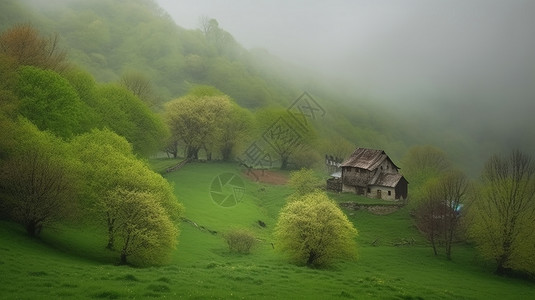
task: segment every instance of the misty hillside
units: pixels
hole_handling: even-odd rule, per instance
[[[25,0],[5,0],[0,5],[0,29],[4,30],[15,24],[30,23],[37,27],[45,34],[58,33],[60,44],[68,53],[69,60],[87,70],[100,82],[114,82],[127,73],[139,73],[150,79],[156,90],[160,104],[183,95],[194,86],[200,84],[213,86],[232,97],[241,106],[253,110],[266,107],[287,107],[304,91],[310,93],[327,112],[324,118],[315,120],[314,125],[327,145],[337,136],[353,145],[385,149],[394,159],[399,160],[413,145],[432,144],[444,150],[459,165],[473,175],[477,174],[481,165],[491,153],[507,149],[511,146],[533,150],[534,142],[529,139],[520,144],[517,138],[503,139],[511,130],[502,126],[503,132],[498,132],[492,128],[478,131],[473,123],[479,118],[471,119],[469,114],[461,119],[451,119],[458,117],[457,106],[463,107],[467,114],[477,111],[482,99],[455,99],[440,106],[407,108],[403,103],[380,103],[357,93],[346,83],[334,83],[325,81],[320,74],[312,74],[307,69],[290,64],[262,50],[247,50],[215,21],[207,18],[199,23],[199,29],[191,30],[180,27],[180,21],[175,22],[154,0],[113,1],[103,0],[86,1],[70,0],[43,1]],[[328,152],[328,147],[318,145],[319,152]]]

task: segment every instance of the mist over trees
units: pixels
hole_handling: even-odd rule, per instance
[[[517,85],[476,93],[478,86],[466,88],[475,94],[435,91],[424,91],[429,103],[412,102],[403,94],[398,102],[384,102],[357,90],[361,83],[347,84],[346,78],[334,83],[261,50],[247,50],[215,18],[201,18],[198,29],[183,29],[154,1],[62,0],[53,1],[8,0],[0,2],[0,124],[3,134],[0,144],[0,216],[20,223],[30,235],[36,236],[58,223],[74,219],[93,220],[107,238],[107,248],[115,249],[120,263],[163,264],[176,245],[179,230],[177,225],[183,210],[167,180],[150,170],[144,159],[164,150],[176,157],[233,161],[255,140],[267,140],[281,169],[313,167],[327,154],[345,158],[356,145],[384,149],[403,165],[401,170],[411,184],[411,207],[416,213],[416,221],[437,253],[442,243],[449,259],[463,217],[470,216],[468,225],[470,236],[485,257],[496,262],[498,274],[516,270],[533,273],[532,241],[533,171],[530,153],[534,148],[530,90],[524,90],[524,83],[533,79],[533,74],[523,69]],[[353,254],[355,230],[341,211],[322,193],[308,193],[315,188],[313,173],[293,173],[290,185],[300,192],[281,212],[277,232],[280,247],[293,261],[312,266],[328,264],[335,258]],[[289,109],[303,90],[311,93],[326,113],[322,118],[309,118],[304,125],[287,118]],[[492,156],[486,163],[475,199],[467,199],[468,178],[477,176],[489,155],[514,146],[529,150],[515,152],[509,157]],[[401,79],[381,83],[383,90],[405,83]],[[524,98],[521,106],[507,107],[508,98]],[[471,205],[469,215],[459,214],[458,208],[465,203]],[[449,100],[435,105],[434,97]],[[130,211],[133,206],[140,214]]]

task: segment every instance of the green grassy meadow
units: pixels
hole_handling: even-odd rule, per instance
[[[105,249],[105,234],[96,226],[68,225],[44,231],[41,240],[30,239],[19,225],[5,222],[0,223],[0,299],[133,299],[160,298],[183,299],[527,299],[535,297],[535,283],[523,280],[498,277],[492,273],[492,266],[480,260],[475,251],[469,245],[459,245],[453,249],[453,261],[448,261],[443,257],[433,257],[431,249],[412,225],[407,208],[388,215],[374,215],[366,211],[345,211],[358,230],[358,259],[354,261],[341,261],[326,269],[313,269],[290,264],[272,246],[272,232],[279,211],[291,191],[288,187],[257,183],[247,180],[238,165],[221,163],[192,163],[177,171],[166,175],[167,179],[174,184],[176,194],[186,209],[178,246],[169,265],[144,268],[114,265],[117,260],[114,254]],[[251,229],[260,241],[249,256],[229,253],[221,234],[236,227]],[[234,203],[222,205],[212,199],[213,182],[220,174],[230,174],[243,183],[243,197]],[[347,195],[329,194],[333,197],[343,197],[338,201],[347,201]],[[165,161],[156,161],[157,168],[165,168]],[[403,240],[412,242],[406,245],[394,246]],[[265,223],[265,227],[260,226],[258,221]]]

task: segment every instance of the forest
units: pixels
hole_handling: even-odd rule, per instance
[[[403,222],[402,239],[384,229],[391,249],[401,245],[430,250],[429,264],[439,257],[441,263],[456,263],[494,273],[523,286],[522,294],[531,292],[535,266],[535,236],[531,230],[535,217],[535,145],[533,124],[522,124],[522,137],[509,135],[510,131],[490,132],[488,128],[466,127],[467,119],[452,120],[457,114],[455,104],[470,113],[483,104],[481,97],[451,99],[449,105],[403,107],[366,97],[338,83],[260,49],[246,49],[214,19],[201,16],[197,29],[184,29],[154,0],[108,1],[55,0],[46,2],[31,0],[5,0],[0,5],[0,227],[9,240],[17,240],[15,223],[31,238],[75,256],[75,247],[86,247],[80,255],[98,264],[128,266],[152,271],[178,264],[195,273],[201,267],[183,263],[197,252],[209,256],[207,269],[217,268],[222,274],[234,262],[243,273],[267,263],[273,276],[285,268],[280,261],[290,261],[292,268],[307,267],[307,272],[336,272],[341,278],[358,267],[361,246],[364,256],[381,243],[358,218],[375,218],[344,210],[337,205],[349,197],[324,191],[325,179],[329,178],[324,157],[347,158],[356,147],[382,149],[398,164],[409,183],[409,200],[386,222]],[[231,208],[220,215],[216,208],[203,203],[202,187],[209,186],[213,201],[222,205],[227,199],[214,200],[233,179],[244,194],[231,190],[233,205],[241,207],[233,213]],[[228,174],[251,172],[254,168],[288,178],[285,186],[263,185],[259,182],[246,182]],[[390,285],[391,298],[421,298],[426,292],[407,293],[411,281]],[[376,290],[355,290],[338,292],[336,298],[358,297],[364,291],[370,299],[382,296]],[[161,279],[145,297],[152,297],[169,289],[171,279]],[[229,253],[201,247],[205,244],[217,248],[216,234],[227,243]],[[92,298],[134,297],[128,292],[93,294]],[[433,290],[435,298],[464,297],[462,293]],[[197,230],[210,233],[194,248]],[[149,274],[124,275],[135,283]],[[269,253],[255,264],[254,252]],[[362,280],[378,285],[378,280],[363,275]],[[208,175],[222,181],[218,188]],[[263,280],[252,280],[246,284],[261,285]],[[258,219],[245,222],[250,214]],[[69,234],[76,236],[69,246]],[[368,199],[349,200],[366,203]],[[283,254],[271,254],[275,248]],[[241,296],[253,296],[241,290]],[[351,262],[342,268],[344,259]]]

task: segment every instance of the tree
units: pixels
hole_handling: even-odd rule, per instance
[[[299,199],[301,197],[318,190],[323,185],[320,179],[316,175],[314,171],[310,169],[304,169],[304,168],[298,171],[294,171],[290,173],[290,178],[288,184],[294,191],[291,198],[295,198]]]
[[[443,216],[443,227],[444,233],[443,237],[445,246],[446,257],[451,260],[451,250],[459,227],[460,219],[462,216],[461,210],[468,195],[468,191],[470,186],[468,179],[464,173],[458,170],[453,170],[446,173],[446,174],[440,181],[439,190],[441,193],[441,197],[444,201],[442,214]]]
[[[172,187],[162,176],[152,171],[146,163],[136,158],[132,151],[132,146],[122,137],[108,130],[95,130],[74,138],[71,142],[72,151],[77,154],[81,163],[80,171],[85,183],[83,192],[84,205],[92,210],[90,218],[106,226],[108,237],[107,248],[113,249],[115,245],[117,226],[115,215],[99,209],[102,199],[108,199],[109,193],[117,188],[149,194],[158,202],[173,222],[177,222],[183,209],[174,195]]]
[[[257,112],[256,117],[259,124],[258,128],[261,130],[262,137],[279,158],[281,163],[281,169],[288,169],[291,163],[291,159],[297,152],[309,150],[316,136],[316,133],[310,122],[303,124],[298,122],[287,114],[287,110],[275,109],[265,109]]]
[[[531,156],[525,154],[518,150],[514,150],[507,156],[494,155],[486,163],[482,172],[479,194],[474,199],[470,209],[471,221],[469,231],[479,250],[484,257],[495,261],[497,274],[503,275],[513,270],[535,273],[535,259],[533,255],[535,251],[535,232],[532,227],[535,222],[535,163]]]
[[[97,92],[99,103],[97,107],[97,111],[102,117],[104,127],[108,127],[118,134],[125,137],[128,141],[132,143],[136,153],[147,156],[156,152],[162,148],[166,141],[168,134],[164,121],[156,114],[150,110],[148,106],[128,90],[124,87],[116,84],[109,84],[98,87]]]
[[[442,204],[440,199],[436,198],[437,195],[432,189],[428,189],[428,194],[424,196],[423,200],[419,201],[415,209],[416,224],[418,228],[425,236],[431,244],[434,254],[434,255],[438,255],[437,244],[437,240],[440,235],[441,229],[441,223],[439,219],[442,217],[440,214],[442,210]]]
[[[233,103],[230,108],[230,111],[221,118],[221,130],[219,142],[219,146],[221,157],[223,161],[228,161],[231,159],[236,147],[245,140],[247,136],[250,132],[252,127],[253,121],[252,115],[248,110],[244,109]]]
[[[58,48],[58,34],[47,38],[41,38],[37,29],[28,24],[22,25],[17,25],[3,32],[0,36],[0,52],[14,59],[19,66],[35,66],[41,68],[53,70],[59,72],[66,70],[67,66],[66,59],[66,53]]]
[[[198,159],[198,154],[200,149],[205,149],[208,159],[211,159],[211,154],[218,144],[222,134],[223,126],[222,120],[229,114],[231,106],[231,100],[226,96],[197,96],[193,93],[167,103],[166,108],[166,117],[172,136],[175,141],[180,141],[185,145],[187,158]]]
[[[106,197],[101,199],[98,203],[98,207],[108,215],[113,217],[114,223],[114,231],[118,241],[117,246],[120,253],[120,264],[127,264],[129,256],[134,260],[134,264],[140,265],[157,264],[161,264],[167,261],[172,250],[176,248],[178,231],[171,219],[154,194],[145,192],[127,190],[119,187],[112,190],[107,193]]]
[[[355,256],[355,238],[358,232],[344,214],[333,201],[329,199],[325,193],[315,192],[306,195],[297,200],[287,203],[281,210],[275,230],[275,235],[278,247],[283,252],[295,263],[311,266],[325,266],[331,263],[335,258],[346,258]]]
[[[417,201],[411,203],[414,205],[425,197],[425,186],[428,182],[438,178],[452,166],[446,155],[441,149],[428,145],[424,146],[417,146],[410,148],[401,161],[403,174],[411,184],[411,198]]]
[[[76,189],[76,181],[72,171],[71,159],[64,142],[48,132],[41,132],[27,120],[20,120],[15,132],[5,133],[14,140],[11,144],[14,148],[8,150],[9,155],[6,160],[0,163],[0,191],[3,195],[3,209],[7,209],[12,219],[23,225],[30,236],[38,236],[43,228],[66,218],[74,212]]]
[[[321,147],[323,154],[331,155],[335,158],[344,159],[350,155],[355,149],[355,145],[351,143],[346,139],[340,136],[335,136],[330,138],[323,140]]]
[[[93,126],[92,121],[87,117],[90,109],[85,103],[81,101],[76,90],[70,85],[69,81],[57,73],[51,70],[45,70],[30,66],[20,67],[18,73],[19,77],[17,89],[17,95],[20,99],[19,112],[34,123],[41,130],[49,130],[62,137],[68,138],[88,130]]]
[[[0,54],[0,111],[7,114],[14,115],[18,108],[18,99],[15,92],[17,84],[17,79],[16,66],[12,59],[6,55]]]
[[[452,246],[455,240],[460,221],[462,215],[460,211],[466,197],[469,186],[468,178],[460,170],[453,170],[445,172],[439,179],[428,182],[425,188],[425,193],[423,199],[416,205],[415,214],[418,227],[426,236],[431,243],[435,255],[437,255],[437,242],[444,245],[445,249],[446,257],[451,260],[451,256]]]
[[[148,107],[153,108],[157,106],[158,102],[157,95],[156,95],[151,82],[144,74],[137,72],[132,71],[123,74],[120,79],[119,83],[134,94],[137,97],[143,101]]]

